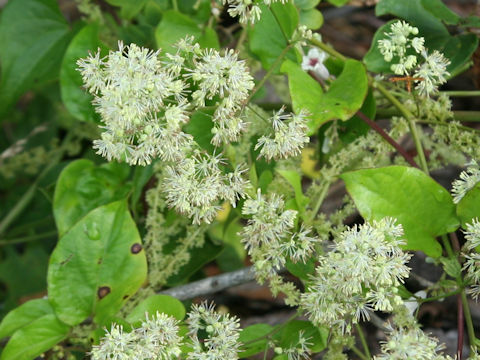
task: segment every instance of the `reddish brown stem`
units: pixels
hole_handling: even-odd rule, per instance
[[[420,168],[418,164],[414,160],[403,147],[399,144],[392,138],[376,123],[360,111],[357,111],[356,115],[366,123],[370,127],[380,135],[384,139],[397,150],[399,154],[403,156],[406,161],[413,167]]]

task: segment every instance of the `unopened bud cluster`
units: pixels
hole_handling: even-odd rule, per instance
[[[301,296],[301,305],[308,314],[310,319],[313,323],[331,326],[336,326],[343,331],[350,331],[350,321],[357,322],[361,319],[368,319],[370,310],[391,312],[395,306],[403,303],[397,289],[409,274],[409,269],[406,264],[412,255],[404,253],[399,247],[405,243],[402,239],[403,231],[401,225],[396,225],[394,219],[386,218],[381,221],[354,227],[340,234],[332,250],[320,258],[315,274],[312,278],[307,291]]]

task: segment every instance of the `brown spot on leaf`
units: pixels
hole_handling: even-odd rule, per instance
[[[99,298],[100,299],[101,299],[108,295],[111,291],[110,287],[106,286],[103,286],[98,288],[97,294]]]
[[[132,255],[133,254],[138,254],[142,249],[142,245],[138,243],[136,243],[132,245],[130,250],[131,250]]]
[[[130,296],[128,295],[124,295],[123,298],[124,300],[128,298]]]

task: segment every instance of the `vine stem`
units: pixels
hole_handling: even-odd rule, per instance
[[[362,360],[369,360],[369,358],[365,355],[357,348],[354,346],[353,345],[350,349]]]
[[[456,278],[457,285],[462,289],[460,293],[462,307],[458,306],[460,311],[463,307],[463,315],[467,329],[469,340],[470,346],[476,345],[476,338],[472,318],[466,294],[463,288],[463,281],[462,276],[460,273]],[[459,266],[461,266],[455,254],[447,237],[444,234],[442,237],[442,241],[447,252],[448,257],[457,261]],[[463,346],[463,344],[458,344],[458,346]],[[459,327],[458,332],[462,331]],[[460,341],[460,335],[459,337],[459,343]],[[463,323],[462,326],[463,329]]]
[[[397,108],[406,119],[408,123],[410,131],[412,135],[418,155],[419,156],[421,169],[428,175],[429,173],[428,167],[426,159],[417,129],[414,119],[414,115],[396,98],[381,84],[379,82],[375,82],[375,86],[379,92]]]
[[[426,159],[420,139],[420,138],[414,119],[414,115],[399,101],[381,84],[377,82],[370,76],[368,76],[369,81],[374,84],[378,91],[398,109],[407,120],[411,134],[415,144],[420,161],[421,168],[425,173],[429,173]],[[328,45],[316,39],[313,39],[309,41],[314,45],[318,47],[329,54],[343,61],[347,61],[347,58]]]
[[[270,68],[265,75],[257,84],[251,92],[248,98],[245,100],[243,108],[247,105],[259,89],[263,86],[266,81],[273,73],[276,69],[277,67],[286,55],[293,45],[293,43],[291,43],[287,45],[287,46],[280,54]]]
[[[360,324],[356,323],[355,322],[355,326],[363,348],[365,353],[366,358],[370,360],[371,356],[368,346],[367,342]]]
[[[360,111],[357,111],[356,115],[358,116],[368,125],[382,137],[386,141],[396,149],[404,158],[411,166],[419,168],[418,164],[414,160],[403,147],[399,144],[392,138],[376,123]]]
[[[476,90],[474,91],[441,91],[441,93],[451,97],[475,97],[480,96],[480,90]]]

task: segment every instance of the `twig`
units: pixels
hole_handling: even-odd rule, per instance
[[[399,144],[384,131],[378,124],[373,121],[360,111],[357,111],[356,115],[358,116],[368,125],[374,130],[400,153],[411,166],[419,168],[419,166],[401,145]]]
[[[159,292],[158,294],[169,295],[180,300],[185,300],[200,296],[206,295],[218,292],[227,288],[246,283],[255,280],[255,274],[252,266],[239,270],[211,277],[184,285]]]

